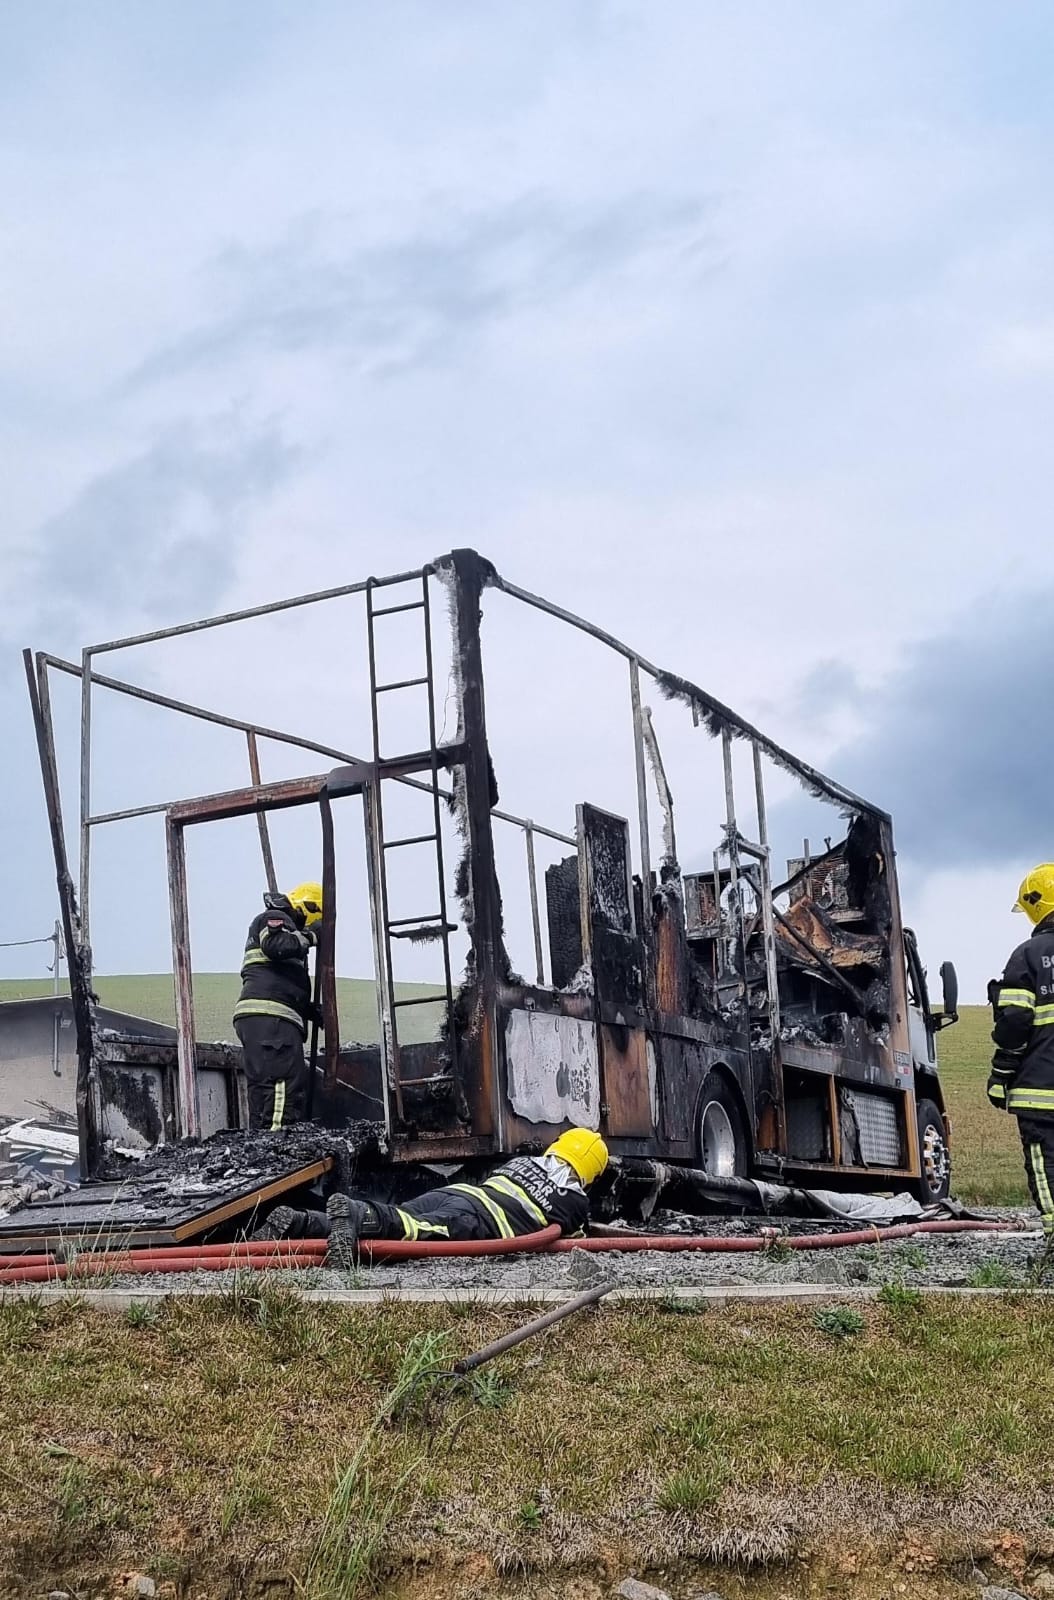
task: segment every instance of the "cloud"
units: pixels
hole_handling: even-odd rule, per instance
[[[1054,590],[1011,598],[1000,597],[965,611],[946,631],[907,647],[902,665],[874,689],[862,689],[849,678],[859,732],[825,764],[851,787],[892,812],[900,851],[933,869],[1008,866],[1025,858],[1048,859],[1054,854],[1054,823],[1050,820],[1054,766],[1049,733],[1048,688],[1054,680],[1054,632],[1049,625]],[[807,700],[816,704],[817,674],[810,675]],[[835,689],[846,686],[842,676],[829,674]]]
[[[561,301],[599,279],[626,270],[650,253],[682,254],[690,263],[705,247],[706,201],[635,194],[602,206],[574,207],[537,192],[502,207],[447,217],[430,229],[383,244],[363,247],[339,240],[348,225],[313,217],[299,219],[289,228],[285,241],[267,252],[231,248],[215,263],[233,308],[149,357],[128,378],[131,386],[162,380],[245,355],[300,352],[314,348],[349,350],[367,369],[388,373],[440,362],[456,341],[522,309]]]
[[[93,615],[174,618],[212,604],[233,578],[238,547],[250,511],[290,472],[295,456],[273,425],[249,432],[222,418],[206,423],[168,428],[147,450],[94,476],[64,509],[47,519],[33,533],[21,590],[24,604],[42,625],[69,631],[80,628]]]

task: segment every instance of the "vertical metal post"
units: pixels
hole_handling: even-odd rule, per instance
[[[537,979],[539,986],[544,986],[545,981],[544,972],[543,947],[540,921],[533,825],[528,818],[524,826],[526,849]]]
[[[392,1097],[400,1094],[395,1074],[392,1028],[392,991],[389,974],[386,929],[387,915],[381,839],[378,826],[379,782],[374,770],[374,776],[369,787],[363,790],[363,813],[366,848],[367,880],[374,948],[375,974],[375,990],[377,1001],[382,1096],[386,1134],[390,1134],[392,1125]]]
[[[92,704],[91,651],[86,649],[82,651],[81,684],[81,725],[79,887],[80,933],[84,944],[90,944],[90,846],[91,832],[88,820],[91,814],[91,724]]]
[[[743,993],[747,997],[746,962],[746,922],[741,882],[739,840],[736,817],[731,735],[727,728],[722,730],[722,747],[726,809],[727,841],[730,870],[730,888],[739,925],[739,944]]]
[[[58,998],[60,994],[60,967],[62,952],[62,937],[61,922],[55,921],[52,939],[54,945],[53,988],[54,1005],[53,1010],[53,1035],[52,1068],[53,1076],[60,1077],[59,1058],[60,1010]]]
[[[768,846],[767,815],[761,752],[758,744],[755,739],[752,744],[756,802],[758,825],[758,842],[763,846]]]
[[[383,965],[383,985],[377,989],[382,998],[381,1043],[382,1068],[386,1084],[386,1122],[390,1119],[389,1099],[394,1100],[397,1119],[402,1124],[404,1116],[400,1066],[400,1050],[395,1005],[395,989],[390,931],[382,792],[379,713],[377,681],[375,625],[373,599],[374,582],[370,580],[365,592],[373,751],[374,780],[369,826],[374,849],[371,900],[375,908],[378,940],[378,982],[381,986],[380,972]]]
[[[644,732],[640,692],[639,664],[636,658],[631,658],[629,664],[637,795],[643,906],[650,907],[652,894],[649,827]],[[638,930],[647,939],[650,933],[650,918],[645,917],[648,924],[644,930]]]
[[[771,1056],[772,1093],[777,1125],[778,1146],[781,1151],[787,1150],[786,1110],[780,1045],[781,1037],[781,1011],[780,1007],[774,907],[772,893],[771,849],[768,837],[766,800],[760,747],[755,739],[752,746],[759,842],[761,853],[758,875],[765,960]]]
[[[166,832],[172,941],[174,992],[177,1036],[177,1126],[180,1137],[199,1137],[201,1127],[196,1068],[195,1031],[187,890],[185,841],[183,827],[166,816]]]
[[[504,1044],[498,1025],[498,984],[506,977],[507,959],[504,947],[500,893],[495,860],[492,824],[492,772],[487,738],[480,627],[485,569],[473,552],[457,549],[452,553],[458,723],[465,739],[464,782],[464,822],[472,911],[469,932],[477,991],[478,1019],[478,1073],[471,1085],[465,1080],[473,1123],[478,1134],[502,1140],[506,1115]]]
[[[335,958],[335,942],[337,903],[334,832],[331,804],[328,794],[324,788],[319,796],[323,847],[322,853],[323,919],[320,939],[315,958],[321,973],[320,991],[325,1035],[325,1081],[330,1090],[336,1084],[339,1053],[339,1020],[336,991]],[[316,1065],[312,1061],[312,1082]]]
[[[81,942],[76,895],[66,849],[46,664],[27,648],[23,655],[49,824],[77,1038],[78,1065],[76,1099],[78,1113],[80,1170],[82,1178],[93,1176],[101,1151],[99,1135],[99,1110],[94,1061],[93,1012],[89,951]]]
[[[277,881],[266,815],[265,811],[258,811],[257,818],[264,870],[269,892],[273,894],[278,892]],[[261,783],[261,774],[257,736],[251,729],[246,733],[251,780],[254,787],[259,787]]]
[[[424,625],[425,665],[429,735],[430,769],[436,851],[439,925],[442,931],[442,941],[446,1007],[446,1021],[452,1074],[456,1096],[460,1096],[460,1064],[454,1004],[455,1000],[450,953],[450,937],[447,916],[447,895],[443,847],[436,723],[429,583],[429,571],[422,572],[422,604]]]

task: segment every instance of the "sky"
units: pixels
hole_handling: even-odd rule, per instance
[[[1049,465],[1054,406],[1054,216],[1052,206],[1054,16],[1046,2],[826,0],[540,0],[178,4],[0,2],[0,441],[5,511],[0,537],[0,709],[5,749],[3,942],[48,934],[57,901],[19,650],[28,644],[71,657],[85,644],[411,567],[459,545],[477,547],[509,578],[603,624],[659,664],[696,681],[894,815],[904,905],[931,970],[953,958],[972,1001],[1025,932],[1009,910],[1025,869],[1054,855],[1048,685],[1054,680]],[[503,806],[572,833],[577,800],[631,814],[624,667],[504,597],[484,604],[488,701]],[[346,602],[107,658],[105,671],[358,753],[369,743],[360,613]],[[102,810],[230,787],[246,778],[239,737],[124,703],[97,705],[92,804]],[[166,971],[170,962],[162,831],[153,817],[95,830],[91,933],[99,971]],[[191,841],[192,947],[200,970],[232,970],[262,885],[252,823]],[[714,759],[648,688],[674,791],[683,865],[703,867],[718,840]],[[285,816],[274,824],[280,873],[292,882],[318,872],[311,819]],[[76,822],[76,686],[55,685],[67,825]],[[514,829],[498,851],[507,908],[523,915],[523,839]],[[800,847],[800,815],[776,779],[772,816],[788,855]],[[0,974],[44,972],[44,946],[0,951]],[[362,916],[341,951],[345,971],[368,970],[369,941]],[[313,769],[319,761],[265,747],[266,778]],[[363,903],[351,865],[341,906]],[[427,863],[405,885],[431,893]]]

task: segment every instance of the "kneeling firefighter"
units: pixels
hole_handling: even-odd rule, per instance
[[[303,883],[286,895],[265,893],[264,910],[250,923],[241,970],[242,990],[234,1012],[234,1026],[242,1047],[248,1091],[250,1129],[275,1129],[304,1119],[308,1111],[310,1072],[303,1049],[309,1021],[316,1020],[308,964],[309,951],[316,947],[322,921],[322,889],[318,883]]]
[[[1002,979],[993,981],[988,988],[995,1019],[992,1038],[996,1046],[986,1092],[992,1105],[1016,1115],[1030,1190],[1040,1215],[1048,1245],[1054,1248],[1054,862],[1035,867],[1022,882],[1014,910],[1023,911],[1034,925],[1032,936],[1009,957]]]
[[[579,1127],[564,1133],[540,1156],[519,1156],[502,1165],[480,1184],[454,1183],[428,1192],[400,1206],[368,1201],[342,1194],[331,1195],[326,1214],[277,1207],[254,1238],[329,1237],[329,1260],[338,1267],[354,1265],[360,1239],[435,1240],[470,1240],[519,1237],[540,1231],[556,1222],[564,1233],[576,1233],[590,1217],[587,1190],[608,1165],[608,1149],[598,1133]]]

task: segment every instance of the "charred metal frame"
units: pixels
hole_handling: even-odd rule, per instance
[[[901,1101],[902,1161],[882,1176],[916,1177],[919,1169],[901,923],[889,816],[782,748],[696,685],[659,668],[606,631],[505,579],[473,551],[457,550],[427,566],[86,647],[79,665],[44,652],[24,655],[56,867],[77,1032],[82,1171],[95,1172],[103,1146],[100,1065],[145,1060],[145,1042],[101,1040],[95,1027],[90,938],[91,837],[94,827],[155,813],[166,823],[178,1044],[153,1054],[174,1070],[174,1133],[202,1132],[197,1083],[202,1069],[231,1071],[237,1052],[197,1043],[194,1025],[184,832],[186,827],[225,817],[256,815],[265,880],[277,887],[266,813],[309,803],[320,806],[326,915],[318,961],[326,1042],[321,1115],[340,1121],[347,1094],[380,1100],[392,1145],[404,1156],[468,1156],[518,1148],[549,1138],[570,1115],[542,1084],[543,1114],[513,1082],[513,1056],[523,1065],[540,1031],[594,1054],[599,1075],[595,1119],[625,1156],[661,1156],[698,1163],[697,1095],[701,1076],[718,1069],[740,1095],[760,1170],[815,1170],[841,1179],[874,1178],[874,1169],[843,1166],[836,1079],[876,1087]],[[589,888],[594,857],[616,820],[583,806],[574,837],[492,805],[480,632],[483,592],[490,587],[592,637],[627,661],[636,779],[639,882],[635,892],[626,846],[627,897],[621,927],[593,925]],[[879,1043],[852,1027],[849,1051],[782,1040],[777,931],[802,943],[802,937],[773,904],[774,891],[761,757],[765,756],[848,816],[870,818],[884,865],[890,957],[890,1036]],[[374,718],[373,759],[195,705],[95,671],[101,655],[358,594],[366,596]],[[723,978],[742,1015],[731,1036],[712,1018],[692,1014],[671,795],[649,711],[641,699],[642,674],[690,708],[694,722],[721,741],[725,788],[725,836],[714,857],[714,903],[727,894],[734,947]],[[250,782],[246,789],[101,813],[92,813],[92,708],[99,688],[237,731],[245,736]],[[448,1013],[442,1041],[402,1051],[394,1021],[396,1009],[385,886],[385,848],[382,817],[381,788],[388,780],[407,784],[433,796]],[[381,1046],[375,1051],[340,1052],[333,957],[336,886],[331,804],[349,794],[363,798]],[[623,962],[630,990],[596,972],[594,991],[547,989],[534,843],[537,834],[577,851],[585,952],[591,957],[594,935]],[[505,953],[492,830],[493,818],[518,827],[524,834],[536,972],[534,986],[512,976]],[[48,684],[51,670],[78,677],[81,685],[79,893],[68,866]],[[826,1079],[832,1115],[829,1159],[790,1161],[784,1072],[789,1069]],[[429,666],[425,677],[378,686],[373,653],[373,617],[423,609]],[[464,840],[465,919],[471,945],[467,980],[456,989],[450,972],[439,798],[455,806]],[[433,578],[445,585],[451,601],[458,725],[452,742],[436,746],[428,592]],[[427,684],[430,747],[382,759],[376,717],[377,693]],[[291,745],[340,764],[333,771],[278,783],[262,782],[259,741]],[[737,739],[751,747],[758,839],[747,838],[738,826],[731,746]],[[748,953],[760,927],[764,975],[765,1041],[751,1012]],[[657,875],[650,859],[649,772],[663,821],[663,855]],[[420,583],[424,600],[375,608],[377,590]],[[806,942],[812,962],[833,984],[846,986],[844,975]],[[440,771],[452,773],[452,789],[440,787]],[[748,922],[748,893],[758,906]]]

